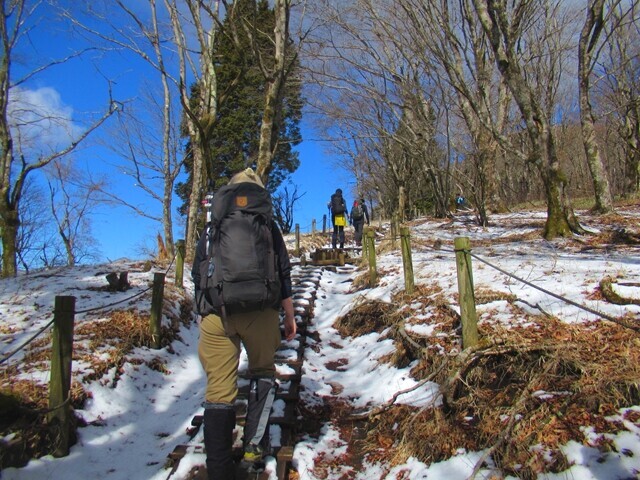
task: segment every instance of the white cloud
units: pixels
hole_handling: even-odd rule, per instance
[[[78,137],[81,130],[73,121],[73,108],[64,103],[59,93],[54,88],[46,87],[32,90],[15,87],[10,90],[8,110],[8,117],[16,146],[24,152],[50,152],[55,151],[69,144],[73,139]]]

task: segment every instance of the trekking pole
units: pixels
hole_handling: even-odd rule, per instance
[[[206,209],[206,222],[210,224],[212,217],[212,211],[213,197],[214,197],[213,193],[208,193],[205,197],[202,202],[203,207]]]

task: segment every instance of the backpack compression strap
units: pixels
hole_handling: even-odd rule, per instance
[[[214,241],[218,239],[220,230],[219,227],[219,222],[216,222],[216,228],[214,228],[213,239],[211,233],[213,225],[209,225],[207,232],[207,250],[208,261],[207,276],[210,280],[212,278],[216,267],[214,260],[214,248],[213,250]],[[222,289],[220,284],[213,286],[217,289],[220,296],[221,303],[220,310],[220,316],[223,321],[223,325],[226,331],[226,324],[227,318],[225,304]]]

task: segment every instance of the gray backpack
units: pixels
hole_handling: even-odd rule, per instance
[[[279,308],[281,299],[280,280],[277,267],[278,263],[274,246],[272,229],[277,228],[273,223],[271,197],[266,189],[253,183],[247,182],[227,185],[221,188],[214,195],[212,209],[212,221],[208,228],[207,256],[199,265],[200,281],[200,293],[204,298],[197,299],[200,311],[204,313],[213,312],[222,316],[243,312],[259,310],[267,308]]]

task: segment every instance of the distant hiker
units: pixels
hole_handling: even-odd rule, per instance
[[[348,213],[346,206],[346,203],[342,195],[342,191],[339,187],[331,197],[328,206],[330,210],[333,224],[332,246],[335,250],[339,239],[340,249],[344,248],[345,235],[344,234],[344,227],[346,226]]]
[[[350,217],[350,221],[354,228],[354,238],[356,246],[362,246],[362,241],[363,228],[365,221],[368,226],[370,223],[368,211],[363,197],[359,200],[355,200],[352,207]]]
[[[209,480],[229,480],[235,478],[235,468],[232,456],[233,432],[237,420],[234,405],[238,392],[237,382],[241,342],[247,352],[250,381],[250,389],[243,440],[244,460],[249,462],[261,460],[270,450],[268,420],[276,390],[274,355],[281,342],[279,319],[280,307],[284,310],[284,334],[288,340],[293,339],[296,333],[292,296],[289,256],[281,233],[273,219],[271,199],[258,176],[250,168],[235,175],[228,184],[217,191],[213,199],[211,221],[203,233],[198,244],[192,270],[197,311],[202,316],[198,351],[200,360],[207,377],[204,407],[204,440],[207,457],[206,463]]]
[[[458,210],[464,208],[465,204],[465,199],[459,192],[456,196],[455,202],[456,206],[456,210]]]

